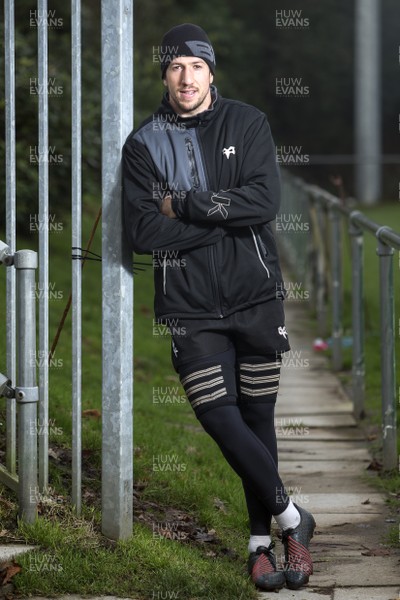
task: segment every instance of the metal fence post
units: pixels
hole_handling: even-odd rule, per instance
[[[82,372],[82,265],[80,261],[73,261],[72,268],[72,432],[72,502],[78,516],[81,512],[82,496],[82,435],[81,418],[82,392],[81,388]],[[81,248],[82,210],[82,130],[81,97],[81,4],[80,0],[71,0],[71,48],[72,70],[72,173],[71,181],[72,191],[72,247]]]
[[[331,234],[330,238],[331,244],[331,276],[332,284],[331,288],[332,298],[332,342],[333,368],[336,372],[342,368],[342,271],[341,264],[342,258],[341,235],[341,218],[338,212],[331,206],[329,212],[331,223]]]
[[[380,299],[381,361],[382,411],[383,464],[384,471],[397,468],[396,403],[395,378],[395,360],[394,341],[395,337],[394,312],[393,258],[394,249],[383,242],[380,238],[381,232],[390,228],[384,226],[379,228],[376,234],[378,241],[377,253],[379,257]]]
[[[102,533],[113,540],[131,537],[133,516],[133,426],[132,403],[133,371],[133,268],[132,255],[123,234],[123,222],[121,190],[121,149],[133,125],[133,0],[102,0],[102,221],[102,297],[103,331],[102,335],[103,355],[102,432]]]
[[[320,207],[318,202],[310,194],[310,218],[312,230],[314,259],[315,263],[315,271],[313,281],[313,296],[315,299],[315,304],[317,316],[318,332],[319,335],[325,336],[327,329],[326,293],[326,268],[321,221]]]
[[[364,418],[365,414],[364,401],[365,403],[365,370],[364,347],[364,316],[363,293],[363,246],[364,240],[362,230],[351,219],[359,213],[355,210],[350,216],[349,233],[351,237],[352,273],[351,283],[352,293],[352,335],[353,339],[352,360],[352,380],[354,416],[358,419]]]
[[[48,85],[48,0],[38,0],[38,14],[42,16],[38,20],[38,75],[40,90],[38,106],[38,130],[39,146],[38,150],[39,160],[39,268],[39,289],[44,291],[39,297],[39,382],[40,392],[39,417],[41,426],[39,440],[39,483],[41,491],[45,491],[48,487],[48,466],[49,462],[48,453],[49,435],[48,431],[49,411],[49,365],[47,359],[49,355],[49,118]]]
[[[15,251],[16,247],[16,140],[15,127],[16,121],[15,98],[15,23],[14,0],[5,0],[4,7],[4,44],[5,98],[5,143],[6,165],[5,183],[6,205],[6,239],[12,255]],[[6,335],[7,357],[7,373],[11,380],[15,382],[16,370],[16,284],[15,269],[7,269]],[[16,475],[16,404],[15,399],[10,399],[7,403],[6,459],[7,470],[12,474]]]
[[[37,516],[38,482],[37,435],[37,415],[38,389],[36,385],[36,367],[37,361],[36,350],[35,271],[37,267],[37,253],[30,250],[22,250],[15,253],[14,258],[17,283],[17,351],[18,361],[17,384],[15,391],[18,408],[18,470],[19,484],[18,489],[20,518],[29,523],[33,522]]]

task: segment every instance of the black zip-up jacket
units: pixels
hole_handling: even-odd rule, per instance
[[[276,218],[280,199],[280,183],[273,141],[266,116],[256,108],[241,102],[222,98],[212,86],[213,103],[211,108],[191,118],[181,118],[172,109],[166,97],[157,111],[128,136],[123,151],[123,172],[125,228],[133,249],[138,254],[153,254],[155,285],[155,314],[158,319],[181,318],[198,319],[220,318],[281,295],[283,283],[270,222]],[[172,207],[178,218],[172,219],[160,213],[161,200],[168,192],[172,197]]]

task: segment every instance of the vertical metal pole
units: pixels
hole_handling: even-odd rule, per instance
[[[364,240],[362,231],[352,220],[353,212],[350,216],[350,223],[349,232],[351,237],[352,271],[351,283],[352,293],[352,334],[353,338],[352,359],[352,380],[354,416],[358,419],[365,417],[365,371],[364,348],[364,314],[363,291],[363,244]]]
[[[121,192],[121,149],[133,125],[133,0],[102,0],[102,208],[102,228],[103,335],[102,340],[103,350],[102,437],[102,533],[111,539],[125,539],[132,535],[133,483],[132,455],[133,451],[132,395],[133,377],[133,282],[132,256],[123,234],[123,222]]]
[[[327,329],[325,290],[326,288],[326,275],[325,256],[322,231],[321,222],[321,211],[318,199],[311,195],[310,198],[310,219],[312,224],[313,234],[313,243],[315,255],[315,268],[314,287],[313,294],[315,301],[317,316],[317,324],[318,334],[325,336]]]
[[[332,287],[331,291],[332,297],[332,359],[333,369],[338,372],[342,367],[342,273],[341,264],[342,258],[341,235],[341,219],[338,211],[331,207],[329,212],[331,221],[331,259]]]
[[[381,196],[381,96],[380,73],[380,0],[356,0],[355,17],[355,120],[356,166],[356,196],[363,204],[375,204]]]
[[[395,360],[394,341],[395,337],[394,308],[393,263],[394,250],[379,239],[381,228],[376,233],[379,241],[377,252],[379,257],[380,275],[380,319],[381,341],[381,378],[382,400],[382,427],[383,449],[383,470],[391,470],[396,468],[398,459],[397,454],[396,413],[395,368]]]
[[[81,294],[81,261],[72,261],[72,501],[78,516],[81,512],[81,378],[82,361]],[[81,0],[71,0],[71,22],[72,68],[72,200],[72,247],[81,247],[81,224],[82,220],[81,211],[81,148],[82,144],[81,136]]]
[[[4,27],[5,49],[5,136],[6,168],[6,241],[12,254],[15,254],[16,244],[16,156],[15,133],[15,25],[14,4],[13,0],[5,0],[4,7],[5,20]],[[13,383],[16,379],[16,282],[15,269],[7,269],[6,337],[7,357],[7,373]],[[11,399],[7,401],[6,458],[6,465],[11,474],[16,474],[16,404],[15,399]]]
[[[49,306],[48,301],[49,279],[49,174],[48,168],[49,164],[48,129],[48,47],[47,0],[38,0],[38,76],[40,92],[39,97],[39,146],[38,150],[39,164],[39,289],[43,291],[40,295],[39,306],[39,417],[40,424],[39,449],[39,486],[42,491],[48,487],[48,390],[49,378],[48,367],[49,345]]]
[[[35,270],[37,266],[37,253],[29,250],[23,250],[15,253],[14,262],[17,275],[17,292],[18,296],[17,309],[18,333],[18,371],[16,395],[19,406],[18,415],[18,452],[19,498],[19,517],[29,523],[33,522],[37,515],[38,482],[37,477],[37,407],[38,391],[36,387],[36,357]]]

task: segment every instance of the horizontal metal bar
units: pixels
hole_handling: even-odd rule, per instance
[[[314,201],[322,203],[326,209],[331,209],[336,210],[341,213],[351,221],[355,225],[370,232],[375,236],[379,232],[379,240],[396,249],[400,249],[400,234],[387,227],[375,222],[370,219],[359,210],[350,211],[347,207],[343,206],[342,201],[335,196],[317,186],[305,184],[302,180],[297,178],[295,184],[305,190],[311,195]]]
[[[380,241],[397,249],[400,249],[400,235],[398,234],[388,227],[384,227],[386,228],[381,228],[381,230],[377,235]]]
[[[16,493],[18,493],[18,488],[19,480],[17,475],[11,473],[2,465],[0,465],[0,482],[2,483],[11,489]]]
[[[350,219],[352,223],[363,229],[365,229],[375,235],[381,226],[367,217],[360,211],[357,210],[350,213]]]

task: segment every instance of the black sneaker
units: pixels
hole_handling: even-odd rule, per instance
[[[275,545],[273,541],[268,547],[263,546],[259,546],[255,552],[250,553],[248,561],[248,571],[254,584],[258,587],[268,591],[282,588],[285,583],[285,575],[283,571],[277,571],[275,556],[272,550]]]
[[[283,531],[282,536],[282,540],[285,552],[285,575],[287,587],[294,590],[309,582],[309,577],[313,572],[313,566],[311,556],[308,547],[310,541],[313,536],[314,530],[316,526],[315,519],[309,512],[295,504],[296,507],[300,514],[301,520],[299,525],[295,528]]]

